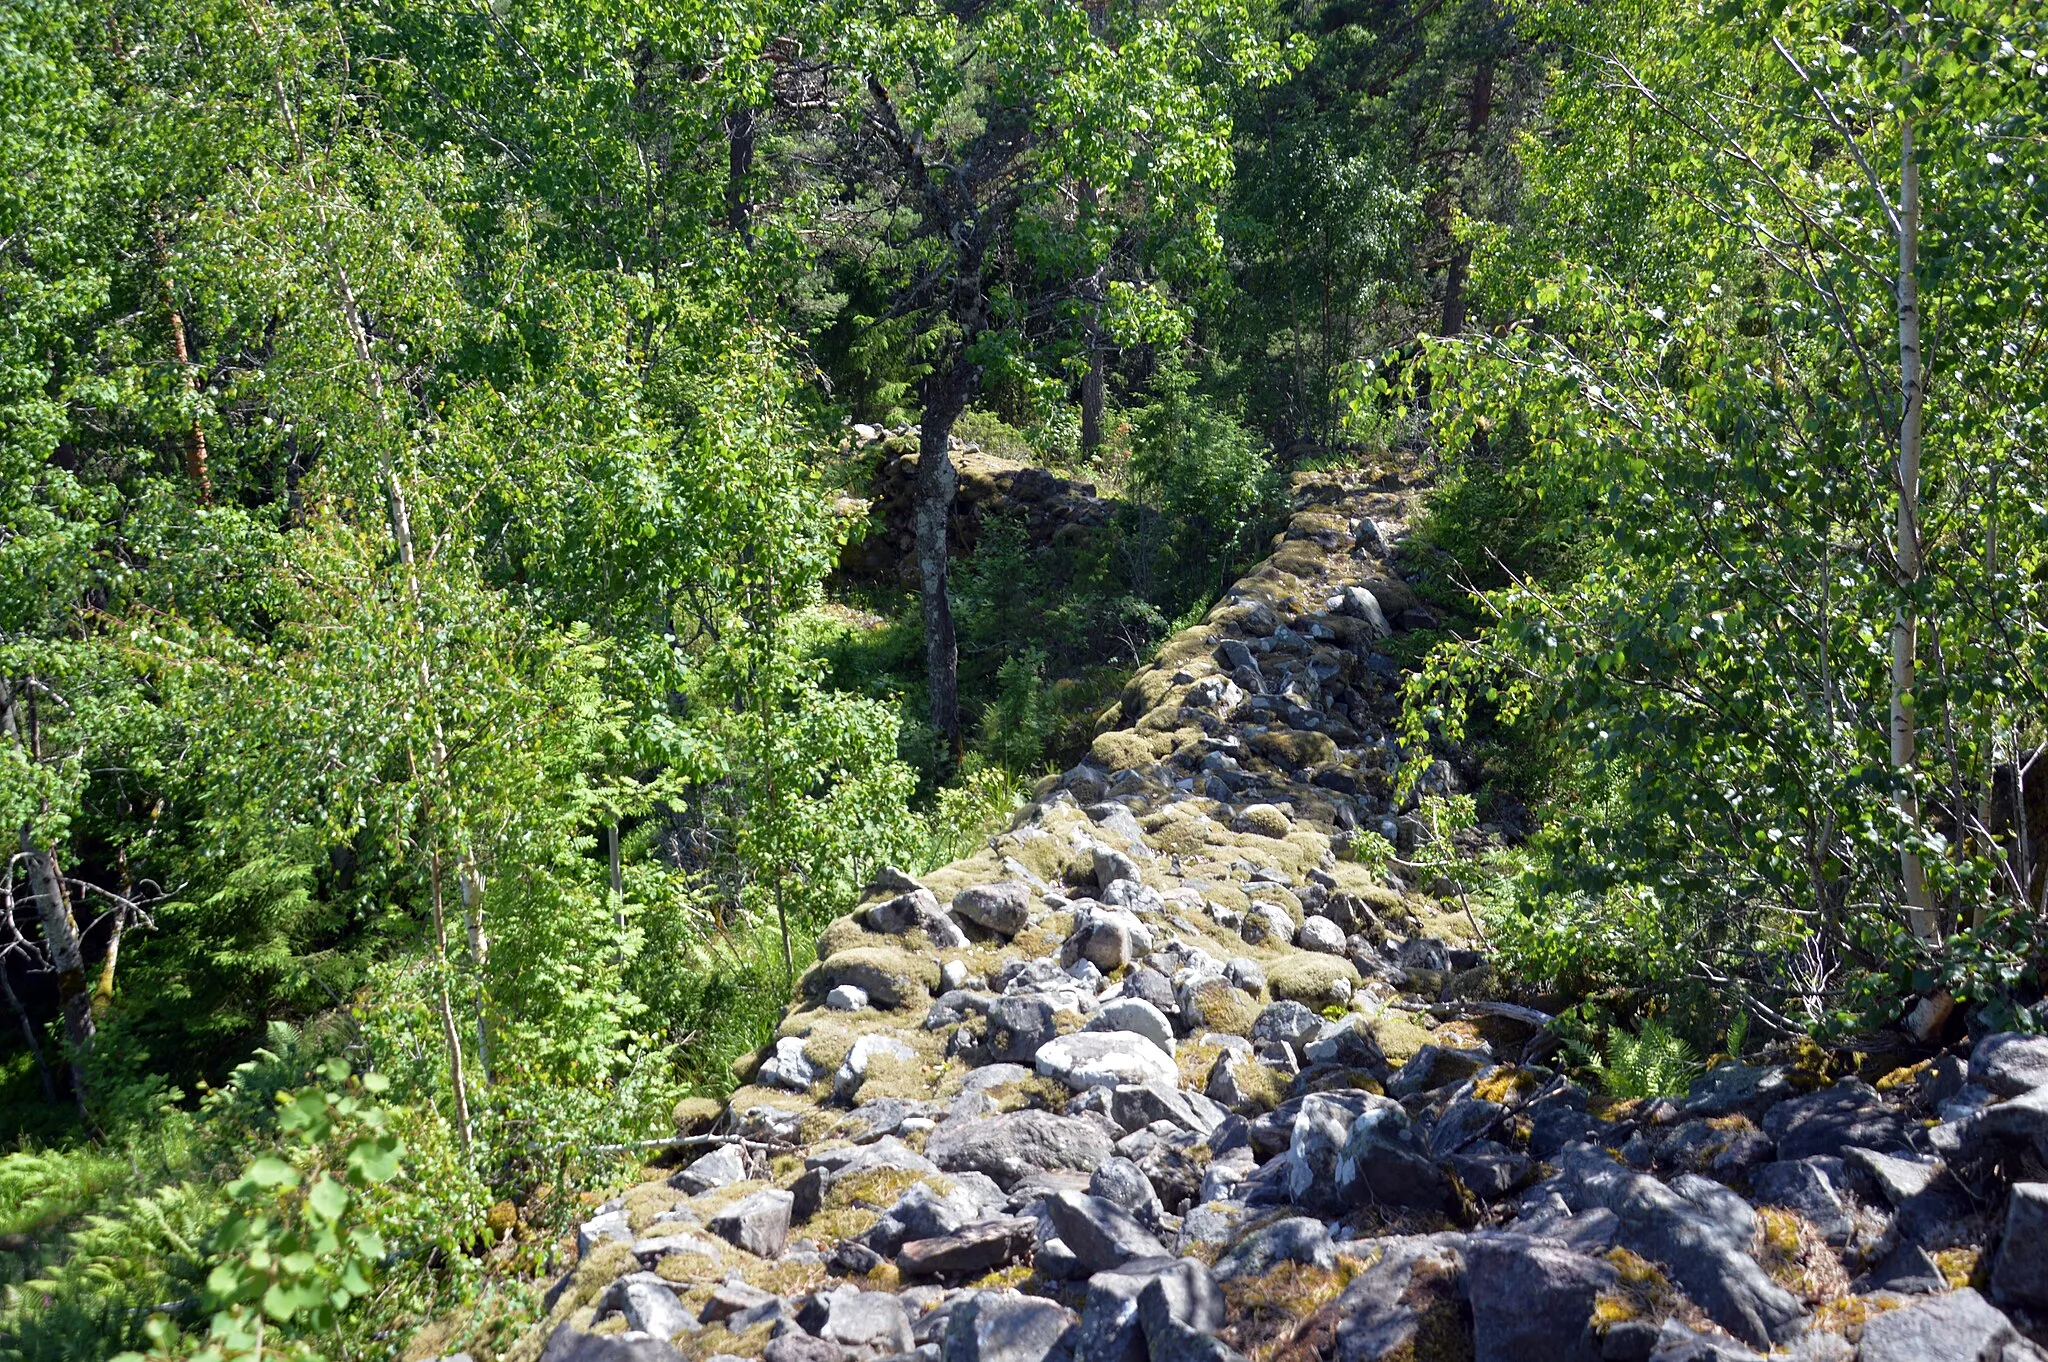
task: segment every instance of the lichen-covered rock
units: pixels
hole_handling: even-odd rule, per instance
[[[941,964],[926,954],[879,945],[848,948],[819,963],[818,969],[826,988],[845,983],[863,990],[877,1006],[890,1009],[923,1004],[941,983]]]

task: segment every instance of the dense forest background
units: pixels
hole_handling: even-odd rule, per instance
[[[1288,471],[1393,458],[1435,470],[1429,515],[1404,559],[1444,626],[1409,634],[1411,756],[1454,749],[1533,836],[1483,869],[1489,931],[1518,975],[1631,1012],[1650,999],[1704,1048],[1950,1015],[2039,1029],[2048,901],[2048,517],[2040,459],[2048,426],[2048,16],[1996,0],[1903,11],[1825,0],[1755,7],[1472,0],[995,0],[932,7],[744,0],[16,0],[0,14],[0,802],[8,844],[0,1053],[0,1356],[385,1351],[451,1308],[518,1321],[573,1201],[764,1040],[819,927],[879,867],[941,864],[1003,822],[1045,770],[1075,762],[1133,666],[1264,550]],[[947,565],[948,461],[919,457],[914,550],[893,578],[835,571],[882,457],[948,438],[1095,485],[1114,513],[1047,546],[1000,522]]]

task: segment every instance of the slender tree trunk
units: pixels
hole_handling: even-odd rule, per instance
[[[1490,119],[1493,100],[1494,64],[1491,58],[1484,58],[1476,66],[1467,106],[1466,147],[1460,158],[1461,178],[1471,159],[1479,153],[1485,130]],[[1455,243],[1446,278],[1446,286],[1440,334],[1450,336],[1461,334],[1466,323],[1466,291],[1470,262],[1470,247],[1466,242]]]
[[[1897,471],[1899,490],[1894,536],[1901,598],[1893,631],[1890,720],[1891,762],[1910,783],[1916,760],[1916,726],[1913,706],[1916,668],[1917,617],[1910,595],[1922,573],[1918,503],[1920,487],[1922,443],[1923,363],[1917,265],[1919,190],[1913,123],[1902,123],[1897,300],[1901,383],[1901,406]],[[1940,928],[1927,887],[1921,856],[1911,845],[1901,845],[1900,862],[1909,925],[1916,938],[1926,945],[1939,945]],[[1901,788],[1900,803],[1909,831],[1918,834],[1921,818],[1918,795],[1909,782]]]
[[[1091,456],[1102,445],[1106,368],[1106,350],[1101,320],[1107,269],[1105,264],[1100,266],[1084,281],[1081,291],[1088,310],[1084,325],[1084,340],[1086,367],[1081,386],[1081,423],[1080,444],[1082,456]],[[1099,188],[1091,184],[1082,186],[1080,197],[1090,215],[1099,210],[1101,195]]]
[[[98,980],[91,1002],[91,1011],[96,1023],[103,1020],[112,1003],[114,995],[118,954],[130,911],[130,903],[125,901],[117,906],[102,961]]]
[[[53,1106],[58,1100],[54,1081],[45,1059],[35,1026],[27,1010],[13,988],[6,960],[0,957],[0,993],[4,993],[7,1003],[17,1019],[25,1044],[31,1056],[44,1100]]]
[[[273,91],[294,150],[296,166],[320,228],[323,244],[330,252],[336,298],[353,351],[370,390],[373,422],[387,438],[377,441],[379,473],[385,489],[390,532],[404,573],[407,593],[416,617],[423,620],[424,610],[408,498],[393,455],[392,426],[382,374],[375,360],[347,266],[333,238],[331,221],[308,162],[299,127],[281,80],[273,79]],[[439,847],[431,853],[430,878],[438,963],[442,969],[441,1004],[465,1152],[470,1148],[470,1127],[463,1058],[446,980],[446,936]],[[457,870],[473,962],[480,972],[487,949],[482,905],[483,881],[472,849],[465,846]],[[437,794],[452,795],[448,753],[444,733],[433,703],[431,664],[424,634],[416,668],[422,703],[433,716],[430,777]],[[486,1041],[481,998],[478,1019],[479,1045]]]
[[[96,1029],[86,977],[81,937],[54,853],[37,844],[27,823],[20,828],[19,844],[45,941],[55,973],[67,1041],[71,1054],[70,1066],[78,1100],[83,1110],[88,1089],[81,1062],[94,1043]]]
[[[973,383],[972,365],[962,352],[928,379],[920,430],[919,461],[912,489],[912,514],[924,626],[931,721],[956,759],[965,753],[959,712],[957,644],[948,591],[948,530],[958,477],[947,452],[950,434],[965,405]]]
[[[156,227],[154,234],[160,296],[171,338],[173,359],[181,374],[181,382],[195,398],[199,391],[198,375],[191,366],[184,320],[178,307],[168,269],[168,253],[161,227]],[[185,436],[185,471],[201,505],[210,503],[212,494],[207,451],[203,426],[195,412]]]
[[[755,111],[747,106],[733,109],[726,117],[725,126],[728,142],[728,170],[725,193],[726,224],[748,250],[752,249],[751,205],[748,189],[755,153]]]
[[[439,1010],[449,1055],[450,1077],[454,1096],[459,1137],[466,1153],[471,1149],[472,1129],[462,1049],[451,998],[440,853],[437,849],[430,853],[430,895],[435,942],[435,957]]]

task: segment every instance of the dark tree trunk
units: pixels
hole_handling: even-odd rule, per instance
[[[160,299],[165,311],[171,341],[172,357],[187,391],[196,397],[199,390],[198,376],[191,366],[185,323],[177,303],[168,271],[168,254],[163,232],[158,228],[154,240],[157,262]],[[195,413],[185,435],[185,471],[201,504],[211,503],[211,489],[208,455],[203,426]]]
[[[755,114],[751,108],[740,107],[727,114],[725,125],[728,138],[729,161],[726,188],[726,207],[727,227],[738,236],[748,249],[752,247],[751,210],[748,188],[755,152]]]
[[[1106,369],[1107,362],[1100,329],[1095,315],[1091,314],[1086,330],[1086,349],[1088,366],[1082,381],[1080,411],[1081,423],[1080,442],[1081,452],[1084,456],[1093,454],[1102,444]]]
[[[1464,176],[1472,159],[1479,154],[1493,104],[1494,64],[1491,58],[1481,59],[1475,70],[1467,106],[1466,147],[1460,159],[1460,177]],[[1470,246],[1462,242],[1456,244],[1447,271],[1440,335],[1455,336],[1463,332],[1466,320],[1466,290],[1470,261]]]
[[[957,352],[949,363],[937,369],[927,381],[920,431],[918,466],[912,489],[912,513],[925,637],[931,722],[956,759],[965,752],[959,711],[957,644],[948,591],[948,536],[957,478],[948,453],[949,437],[973,390],[975,369],[965,355]]]

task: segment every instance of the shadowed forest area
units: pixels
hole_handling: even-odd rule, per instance
[[[862,892],[976,854],[1062,784],[1115,800],[1142,672],[1290,539],[1323,484],[1414,496],[1391,543],[1368,517],[1324,547],[1377,554],[1398,584],[1365,649],[1402,702],[1382,784],[1322,774],[1341,860],[1404,872],[1463,916],[1517,996],[1544,999],[1554,1065],[1623,1099],[1682,1091],[1704,1057],[1940,1049],[2048,1024],[2048,15],[2008,0],[1694,6],[1663,0],[824,0],[14,0],[0,9],[0,817],[8,860],[0,928],[0,1358],[434,1357],[458,1318],[486,1362],[540,1316],[600,1195],[711,1126]],[[1174,789],[1227,805],[1239,786],[1194,752]]]

